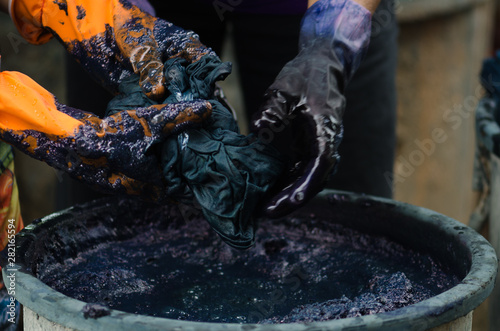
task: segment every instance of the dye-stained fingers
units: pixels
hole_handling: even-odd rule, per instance
[[[158,101],[164,99],[166,91],[165,87],[164,67],[159,53],[156,50],[149,48],[139,48],[136,52],[131,55],[130,60],[135,72],[140,74],[140,79],[139,83],[143,91],[148,98]]]
[[[122,173],[118,172],[94,171],[98,168],[93,168],[89,173],[87,169],[83,171],[87,174],[87,178],[78,175],[73,177],[78,180],[84,182],[99,191],[114,194],[124,194],[136,196],[139,196],[144,199],[159,202],[163,201],[168,198],[165,194],[165,190],[164,185],[161,180],[154,182],[148,182],[135,179],[127,176]]]
[[[116,135],[119,133],[124,140],[137,139],[138,136],[144,136],[145,140],[157,141],[169,135],[179,133],[184,130],[198,126],[205,120],[210,117],[212,110],[212,106],[207,100],[195,100],[177,103],[153,105],[143,108],[124,110],[103,119],[95,118],[89,119],[87,123],[96,129],[96,136],[100,139],[104,138],[108,135]]]
[[[114,16],[114,32],[117,44],[121,51],[130,62],[135,73],[140,75],[140,85],[144,93],[151,99],[158,101],[164,98],[166,90],[164,86],[165,80],[163,69],[162,55],[159,51],[159,47],[155,39],[154,33],[154,29],[156,18],[136,8],[136,10],[130,10],[129,15]]]
[[[137,180],[147,183],[154,183],[161,180],[160,168],[155,154],[149,152],[150,147],[163,141],[168,136],[199,125],[211,114],[212,106],[206,100],[196,100],[172,104],[155,105],[143,108],[124,110],[102,119],[95,116],[80,118],[81,124],[69,139],[62,138],[57,140],[58,146],[62,146],[64,150],[54,150],[53,154],[62,154],[71,152],[78,165],[90,167],[82,173],[95,172],[100,168],[107,172],[120,173],[131,179]],[[80,114],[78,110],[69,110],[69,106],[64,108],[66,112]],[[42,145],[49,145],[54,141],[45,139]],[[41,146],[42,139],[38,141]],[[104,182],[101,186],[106,186]]]
[[[0,139],[14,146],[30,156],[68,173],[75,178],[110,193],[120,192],[129,194],[140,191],[147,187],[156,196],[160,196],[161,190],[154,189],[161,181],[161,175],[155,157],[147,153],[149,147],[169,135],[200,124],[211,115],[212,106],[206,100],[196,100],[182,103],[158,105],[132,110],[125,110],[109,117],[102,119],[92,114],[60,104],[55,97],[27,76],[16,72],[0,72]]]
[[[56,163],[57,166],[79,180],[94,186],[103,191],[111,193],[123,193],[131,195],[139,195],[150,200],[161,201],[166,198],[162,175],[157,158],[147,150],[154,144],[160,142],[168,136],[186,129],[201,125],[202,121],[210,116],[212,109],[211,104],[204,100],[196,100],[183,103],[155,105],[149,107],[122,111],[102,119],[95,117],[80,119],[83,123],[77,130],[71,140],[63,139],[58,141],[58,146],[65,146],[66,151],[62,150],[59,154],[71,151],[73,162],[67,162],[67,155],[64,161]]]
[[[149,107],[122,111],[102,119],[95,117],[80,119],[84,123],[77,130],[72,140],[59,140],[59,145],[71,150],[75,163],[62,163],[62,169],[80,180],[97,187],[102,190],[112,193],[122,192],[127,194],[140,195],[149,199],[159,201],[165,199],[165,190],[163,185],[161,172],[157,158],[147,150],[154,144],[161,142],[168,136],[199,125],[210,116],[212,109],[211,104],[203,99],[193,101],[171,104],[154,105]]]
[[[159,124],[162,129],[162,134],[165,136],[178,133],[187,129],[200,126],[202,122],[209,118],[212,112],[212,106],[207,100],[193,100],[195,101],[183,102],[176,104],[156,105],[151,107],[160,108],[161,112],[153,118],[153,121]]]

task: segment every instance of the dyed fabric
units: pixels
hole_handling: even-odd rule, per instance
[[[9,237],[23,229],[24,226],[20,212],[20,206],[17,185],[14,172],[14,160],[12,147],[0,141],[0,234],[0,251],[4,250],[7,246],[9,241]],[[2,281],[0,284],[0,330],[15,331],[19,325],[20,309],[20,304],[16,301],[12,301],[11,297],[8,292]],[[16,323],[12,323],[12,316],[7,312],[12,312],[11,306],[14,302],[15,316]],[[1,281],[3,276],[0,276]]]
[[[15,179],[12,147],[4,143],[0,143],[0,168],[1,172],[0,177],[0,251],[6,247],[8,242],[9,228],[9,224],[14,224],[15,233],[19,232],[24,226],[20,212],[20,208],[17,183]],[[9,220],[14,220],[14,222],[9,223]]]
[[[500,100],[500,84],[497,82],[500,82],[500,51],[497,51],[494,56],[487,58],[483,61],[483,65],[480,74],[480,78],[482,85],[485,89],[487,93],[492,96],[497,100]]]
[[[20,212],[20,207],[17,182],[16,181],[14,171],[14,157],[12,147],[6,143],[0,142],[0,251],[4,250],[7,246],[9,241],[9,237],[23,229],[24,226]],[[21,307],[18,301],[12,299],[3,283],[2,277],[0,273],[0,330],[13,331],[17,330],[21,314]]]
[[[481,83],[486,92],[486,96],[480,100],[476,111],[476,131],[479,142],[489,151],[500,157],[500,113],[498,109],[500,102],[500,71],[500,51],[497,51],[495,56],[488,58],[484,60],[480,76]]]
[[[199,206],[213,229],[229,244],[238,248],[246,248],[253,245],[256,225],[252,216],[266,192],[274,183],[282,171],[283,163],[275,149],[258,141],[255,136],[245,136],[241,135],[230,111],[215,97],[214,83],[224,78],[231,71],[230,64],[220,62],[218,58],[207,55],[194,64],[179,58],[169,60],[164,64],[169,94],[163,103],[172,103],[195,99],[206,99],[213,105],[212,116],[204,124],[202,128],[188,130],[175,137],[170,137],[156,148],[161,159],[167,194],[177,200]],[[120,87],[121,94],[109,103],[107,115],[126,109],[134,109],[155,104],[153,100],[147,98],[141,90],[137,75],[123,81]]]

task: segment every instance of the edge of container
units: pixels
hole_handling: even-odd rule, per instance
[[[5,267],[5,258],[2,262],[4,278],[13,272],[16,282],[15,297],[22,304],[36,313],[55,323],[77,330],[170,330],[286,330],[385,330],[389,329],[408,330],[423,330],[447,323],[465,315],[474,309],[486,299],[493,289],[498,267],[498,260],[494,250],[487,240],[471,228],[451,218],[427,209],[388,199],[339,191],[326,190],[318,194],[317,200],[331,199],[333,197],[354,201],[362,199],[386,205],[403,210],[407,213],[417,213],[426,215],[428,222],[437,222],[439,228],[454,236],[459,236],[469,249],[472,257],[470,270],[466,277],[456,286],[436,296],[412,305],[389,312],[372,315],[321,322],[307,323],[272,324],[246,324],[195,322],[133,314],[111,309],[109,315],[94,319],[84,317],[82,310],[86,303],[66,296],[54,290],[30,274],[21,270],[21,265],[17,264],[13,267]],[[79,206],[73,207],[45,217],[26,228],[32,230],[65,214],[85,206],[89,207],[102,203],[102,199]]]

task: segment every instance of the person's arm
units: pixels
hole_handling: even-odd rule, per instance
[[[212,107],[206,100],[196,100],[169,104],[153,105],[148,107],[122,111],[102,119],[92,114],[60,104],[54,96],[27,76],[17,72],[4,71],[0,73],[0,140],[10,144],[30,156],[66,172],[71,176],[100,190],[109,193],[140,194],[148,198],[160,200],[164,198],[164,190],[159,166],[154,155],[148,152],[150,146],[162,140],[167,136],[200,124],[211,112]]]
[[[121,192],[131,194],[143,194],[154,199],[163,197],[161,174],[157,173],[155,154],[149,153],[149,147],[168,136],[199,125],[211,115],[212,104],[204,100],[195,100],[176,103],[165,103],[137,109],[127,109],[102,119],[92,114],[90,109],[83,111],[59,104],[54,96],[23,74],[4,71],[0,73],[0,139],[16,147],[23,152],[71,175],[106,192]],[[143,79],[144,73],[149,71],[148,77],[163,74],[163,60],[174,58],[191,63],[201,59],[213,61],[210,74],[222,79],[230,72],[230,65],[222,62],[212,50],[201,44],[196,34],[182,29],[151,15],[135,5],[147,0],[67,0],[65,8],[61,9],[56,1],[28,0],[0,0],[1,10],[8,11],[22,36],[33,44],[41,44],[56,36],[85,69],[106,87],[117,90],[121,80],[137,72],[143,92],[147,92],[151,82]],[[155,71],[153,64],[161,65],[161,70]],[[154,52],[160,57],[157,61],[151,56]],[[214,89],[216,84],[210,84],[209,88]]]
[[[201,43],[197,35],[156,17],[143,9],[149,7],[146,0],[65,0],[63,7],[58,1],[26,0],[0,0],[4,10],[8,10],[20,34],[31,44],[43,44],[55,36],[66,48],[69,52],[99,84],[114,94],[118,93],[118,85],[125,78],[134,73],[141,75],[141,88],[147,97],[161,102],[167,92],[164,87],[165,78],[163,70],[163,61],[172,57],[181,58],[192,63],[206,57],[219,59],[213,51]]]
[[[378,6],[381,0],[353,0],[367,9],[373,14]],[[308,8],[318,1],[319,0],[308,0]]]
[[[256,133],[269,132],[273,133],[270,143],[284,155],[288,161],[286,172],[275,186],[265,207],[265,214],[270,217],[281,217],[302,206],[322,189],[329,177],[335,170],[340,158],[338,149],[343,133],[342,119],[345,107],[345,88],[359,66],[369,44],[372,14],[380,0],[318,0],[313,4],[311,0],[311,6],[306,12],[302,21],[299,40],[299,53],[294,59],[287,63],[267,90],[258,116],[252,123],[252,131]]]

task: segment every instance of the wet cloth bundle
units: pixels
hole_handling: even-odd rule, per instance
[[[199,99],[206,99],[213,105],[212,116],[198,129],[190,129],[176,136],[172,136],[154,148],[159,157],[166,185],[167,195],[179,201],[199,206],[210,225],[228,244],[238,248],[248,248],[254,243],[256,224],[253,216],[256,208],[268,189],[272,186],[282,172],[284,166],[278,152],[270,146],[262,143],[253,135],[245,136],[240,134],[232,113],[215,96],[215,82],[224,79],[231,71],[230,63],[222,63],[216,56],[207,55],[193,64],[181,58],[173,58],[164,63],[168,94],[162,104]],[[141,89],[138,75],[133,75],[122,82],[119,88],[120,94],[108,104],[107,116],[122,110],[150,106],[158,103],[146,97]]]

